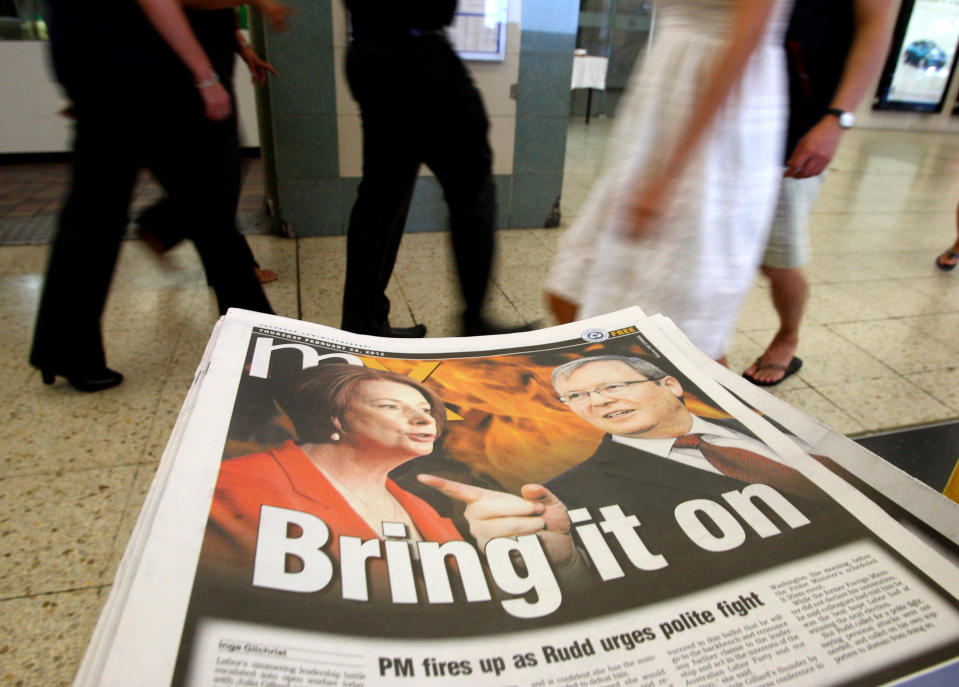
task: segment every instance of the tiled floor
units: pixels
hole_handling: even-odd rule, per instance
[[[128,376],[122,386],[96,395],[80,395],[62,382],[47,388],[25,362],[45,259],[44,246],[22,245],[0,247],[0,315],[4,330],[0,361],[0,445],[4,448],[0,462],[0,684],[51,686],[70,682],[109,589],[118,562],[217,313],[193,249],[183,245],[162,265],[138,241],[127,241],[124,245],[104,323],[110,364]],[[846,434],[959,418],[959,271],[946,274],[933,268],[933,258],[955,238],[955,203],[959,195],[959,135],[850,131],[823,187],[813,222],[816,257],[809,270],[813,288],[799,353],[807,361],[801,372],[774,392]],[[258,234],[249,238],[260,263],[279,271],[281,279],[265,287],[278,313],[333,325],[338,324],[344,261],[343,237],[292,240]],[[413,233],[405,238],[389,294],[395,304],[394,325],[425,322],[434,336],[455,334],[458,297],[447,238],[444,234]],[[506,323],[545,319],[539,294],[558,234],[557,230],[500,231],[498,267],[490,300],[491,315]],[[0,230],[16,221],[49,222],[64,180],[61,165],[0,167]],[[562,213],[565,225],[575,216],[599,167],[608,121],[594,119],[589,126],[572,119]],[[745,307],[729,360],[740,370],[761,351],[776,325],[766,286],[758,280]],[[252,213],[260,204],[253,165],[244,210]],[[144,203],[153,191],[144,186],[139,200]]]

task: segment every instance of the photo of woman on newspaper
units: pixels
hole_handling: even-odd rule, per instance
[[[403,523],[407,539],[445,542],[462,538],[450,520],[439,515],[427,502],[398,486],[387,473],[413,458],[432,454],[444,427],[446,408],[437,395],[408,376],[356,365],[329,363],[299,372],[294,386],[281,403],[295,430],[296,438],[268,451],[224,460],[220,470],[210,514],[210,524],[205,545],[209,554],[221,564],[236,563],[248,567],[255,547],[261,504],[319,516],[330,528],[331,556],[338,556],[338,543],[342,535],[367,539],[384,538],[383,523]]]

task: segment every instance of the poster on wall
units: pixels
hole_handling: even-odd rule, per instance
[[[449,30],[450,39],[462,59],[484,61],[504,61],[506,53],[506,33],[508,0],[459,0],[454,22]]]
[[[892,45],[874,105],[875,110],[905,110],[925,112],[941,112],[955,63],[955,58],[959,41],[959,0],[904,0],[894,33]]]

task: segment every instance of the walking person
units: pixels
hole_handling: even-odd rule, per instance
[[[618,112],[612,149],[615,156],[573,226],[564,234],[547,282],[547,297],[557,321],[564,322],[634,305],[671,317],[697,347],[722,363],[741,303],[760,261],[779,182],[786,115],[785,67],[782,35],[792,0],[660,0],[655,3],[655,31],[649,48],[635,70]]]
[[[891,0],[796,0],[786,35],[790,97],[789,125],[786,148],[788,157],[761,271],[769,280],[772,300],[780,322],[780,327],[767,347],[742,376],[760,386],[775,386],[800,369],[803,361],[795,355],[799,341],[799,330],[809,287],[801,267],[810,258],[809,219],[825,170],[835,154],[842,135],[854,122],[853,111],[864,95],[888,48]]]
[[[195,9],[187,9],[186,14],[190,26],[210,60],[220,82],[235,103],[234,74],[235,55],[240,55],[250,71],[255,84],[261,85],[265,83],[270,73],[276,75],[275,69],[267,62],[261,59],[236,25],[234,8],[215,7],[221,3],[200,1],[191,4]],[[234,222],[242,188],[243,168],[240,144],[237,113],[235,109],[223,123],[212,126],[200,121],[200,126],[205,128],[204,141],[214,159],[221,163],[222,173],[217,177],[222,182],[216,187],[223,198],[223,203],[233,205]],[[188,237],[192,207],[170,193],[137,216],[137,234],[155,252],[162,255]],[[277,277],[276,272],[261,267],[254,257],[247,240],[238,228],[227,237],[236,247],[230,252],[249,264],[261,283],[273,282]],[[274,2],[269,5],[271,13],[266,16],[276,30],[283,30],[290,11],[287,6]],[[215,9],[206,9],[208,4]]]
[[[462,333],[467,336],[515,331],[494,326],[481,314],[493,264],[494,244],[495,190],[492,173],[492,152],[488,142],[489,121],[480,94],[444,32],[454,19],[456,0],[435,0],[411,3],[344,0],[351,17],[352,39],[347,55],[347,76],[353,96],[359,104],[363,130],[363,175],[349,221],[342,328],[355,333],[399,337],[423,337],[427,332],[423,323],[400,329],[389,324],[390,303],[385,294],[396,260],[419,167],[426,163],[441,184],[450,214],[450,234],[465,307],[462,316]]]
[[[233,307],[273,312],[254,273],[229,248],[229,232],[235,231],[228,206],[211,199],[211,189],[224,182],[206,146],[204,123],[222,124],[233,111],[231,99],[189,27],[180,4],[173,0],[141,0],[130,2],[77,3],[72,0],[50,0],[49,23],[53,63],[57,78],[71,100],[76,118],[71,186],[60,216],[49,258],[29,362],[41,370],[43,382],[51,385],[59,375],[80,391],[98,391],[121,384],[123,375],[107,367],[100,322],[128,219],[128,210],[139,169],[146,167],[175,195],[193,208],[191,237],[202,257],[221,312]]]

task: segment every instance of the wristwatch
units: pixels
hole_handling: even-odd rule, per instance
[[[855,124],[855,116],[852,112],[846,111],[836,108],[827,108],[826,114],[837,116],[840,127],[844,129],[849,129]]]

